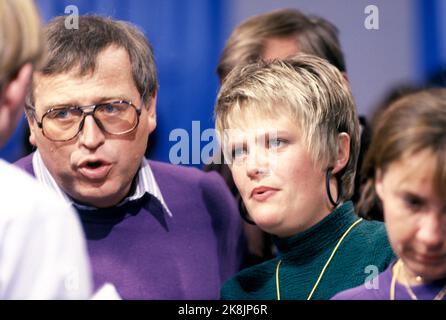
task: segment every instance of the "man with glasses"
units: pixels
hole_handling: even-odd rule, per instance
[[[39,181],[58,192],[66,201],[73,204],[80,216],[87,238],[96,289],[107,283],[112,284],[121,298],[129,299],[218,299],[220,284],[236,271],[239,263],[237,249],[240,232],[236,206],[224,183],[217,174],[206,174],[197,170],[146,160],[144,156],[149,135],[156,127],[157,76],[151,46],[142,33],[131,24],[97,16],[80,16],[78,29],[65,29],[63,16],[53,19],[46,28],[45,33],[49,55],[44,66],[36,73],[26,109],[31,132],[29,141],[38,148],[33,154],[19,161],[18,165],[36,176]]]
[[[111,135],[124,135],[135,130],[139,123],[139,119],[142,110],[142,106],[139,108],[129,101],[123,100],[119,100],[87,106],[64,105],[53,107],[45,112],[42,117],[41,122],[36,116],[35,107],[29,104],[26,109],[34,118],[38,127],[42,130],[42,134],[51,141],[58,142],[70,141],[79,135],[84,126],[86,115],[92,115],[96,124],[102,131]]]

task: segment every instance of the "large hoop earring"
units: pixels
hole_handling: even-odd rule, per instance
[[[338,176],[336,175],[334,176],[336,180],[338,192],[338,195],[336,200],[335,202],[331,194],[330,187],[330,180],[332,176],[332,172],[333,168],[328,168],[326,174],[326,191],[329,199],[334,208],[336,208],[339,204],[341,199],[342,191],[342,184]]]
[[[239,211],[241,216],[243,220],[249,224],[254,225],[256,225],[256,223],[252,220],[249,218],[249,214],[247,210],[241,197],[239,197],[238,202]]]

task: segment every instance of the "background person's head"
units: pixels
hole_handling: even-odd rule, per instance
[[[359,127],[353,99],[347,82],[339,70],[324,60],[311,55],[300,55],[282,61],[262,62],[237,67],[228,75],[219,92],[215,113],[217,130],[225,156],[230,165],[234,180],[251,217],[258,226],[266,231],[279,236],[288,236],[304,230],[318,222],[334,209],[328,198],[325,180],[328,169],[338,177],[343,191],[339,194],[335,178],[330,180],[332,198],[344,201],[352,196],[356,162],[359,146]]]
[[[149,134],[156,128],[156,116],[155,111],[157,87],[157,77],[152,50],[148,41],[136,27],[126,22],[113,20],[109,18],[96,16],[79,16],[79,29],[66,29],[64,21],[65,17],[56,17],[45,27],[45,36],[48,48],[48,56],[42,68],[38,69],[34,77],[29,109],[27,113],[31,131],[30,140],[38,149],[46,166],[60,187],[77,201],[99,207],[109,207],[115,205],[127,195],[145,152]],[[101,108],[96,108],[95,117],[89,116],[83,117],[74,107],[102,104]],[[127,102],[122,104],[107,105],[107,103],[122,100]],[[84,111],[91,112],[93,108]]]
[[[446,89],[430,89],[405,96],[395,102],[379,116],[370,148],[364,164],[364,169],[370,173],[370,177],[365,186],[361,200],[363,206],[372,205],[377,198],[382,202],[387,230],[391,244],[397,256],[402,259],[406,272],[432,280],[446,277],[446,202],[445,198],[446,186]]]
[[[401,84],[390,89],[379,104],[375,107],[373,115],[371,117],[370,126],[365,127],[366,132],[361,132],[361,147],[366,143],[367,147],[370,143],[374,129],[379,122],[380,115],[394,102],[406,95],[419,91],[422,88],[409,84]],[[369,175],[374,175],[374,171],[369,169],[368,173],[361,170],[361,172],[357,172],[356,180],[358,180],[357,188],[355,191],[355,203],[357,207],[357,211],[358,215],[366,219],[383,221],[384,218],[381,204],[377,201],[364,207],[364,202],[360,200],[362,186],[366,183],[369,178]],[[365,151],[362,155],[363,159],[365,156]]]
[[[24,97],[31,77],[33,65],[39,63],[43,53],[43,44],[41,30],[41,22],[37,11],[32,0],[1,0],[0,3],[0,110],[0,147],[5,143],[12,133],[21,117],[23,113]]]
[[[249,18],[234,29],[226,43],[217,68],[217,73],[221,82],[236,65],[246,65],[262,59],[269,60],[286,58],[299,52],[303,53],[312,54],[325,59],[335,66],[342,72],[346,72],[346,67],[344,57],[338,37],[338,31],[335,26],[323,18],[312,16],[308,16],[295,9],[281,9]]]

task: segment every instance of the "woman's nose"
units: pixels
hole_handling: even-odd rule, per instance
[[[252,178],[255,178],[261,176],[268,175],[270,171],[270,160],[267,152],[261,148],[251,148],[247,160],[246,169],[247,167],[247,175]]]
[[[426,215],[420,222],[420,226],[417,235],[418,240],[429,250],[433,250],[440,249],[444,244],[446,240],[446,231],[444,227],[445,219],[443,214],[438,214],[433,212]]]

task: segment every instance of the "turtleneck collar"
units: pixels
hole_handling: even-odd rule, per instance
[[[344,233],[358,218],[355,214],[353,203],[349,200],[337,208],[326,217],[315,225],[304,231],[293,236],[284,238],[272,237],[282,259],[287,259],[298,260],[299,263],[304,263],[316,256],[328,248],[332,248]]]

